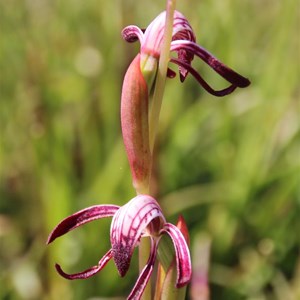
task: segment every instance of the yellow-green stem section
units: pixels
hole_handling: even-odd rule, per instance
[[[139,272],[141,273],[147,262],[150,254],[150,239],[148,238],[142,238],[139,247]],[[151,281],[150,279],[145,289],[141,299],[144,300],[152,300],[151,285]]]
[[[154,90],[153,98],[151,102],[150,108],[149,119],[149,130],[150,150],[153,154],[153,151],[158,124],[160,111],[164,92],[167,71],[170,54],[170,46],[172,37],[173,25],[174,13],[176,4],[176,0],[168,0],[167,3],[166,15],[166,19],[164,33],[164,38],[160,54],[159,63],[156,79]]]
[[[142,238],[139,245],[139,273],[141,273],[147,262],[150,254],[150,251],[151,243],[149,238]],[[141,300],[152,300],[151,283],[151,281],[149,281],[147,285],[141,298]],[[145,194],[149,194],[150,193],[149,186],[147,187],[145,187]]]

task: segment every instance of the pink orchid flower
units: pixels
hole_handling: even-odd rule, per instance
[[[125,276],[130,266],[131,258],[133,254],[134,248],[138,246],[141,238],[145,237],[149,237],[151,241],[151,249],[149,258],[147,264],[141,272],[130,294],[127,299],[140,299],[152,273],[155,263],[160,239],[165,234],[169,235],[174,245],[177,268],[177,274],[176,287],[181,287],[187,284],[191,278],[191,264],[190,255],[187,243],[183,234],[174,224],[167,223],[159,205],[155,199],[147,195],[138,195],[126,204],[120,207],[115,205],[96,205],[82,210],[62,220],[51,233],[48,238],[47,244],[51,243],[57,238],[74,229],[91,221],[107,217],[113,217],[110,230],[111,248],[100,260],[97,265],[90,268],[82,272],[73,274],[67,274],[61,269],[60,265],[56,264],[56,268],[59,274],[67,279],[85,279],[90,277],[101,271],[108,262],[113,259],[120,275]]]
[[[188,73],[192,74],[195,78],[203,87],[207,91],[211,94],[217,96],[224,96],[233,92],[238,87],[243,88],[249,85],[250,81],[237,73],[225,65],[221,62],[204,48],[195,43],[196,39],[193,31],[187,19],[179,12],[175,11],[174,16],[172,40],[170,51],[177,53],[178,57],[171,57],[169,61],[179,66],[180,79],[183,83]],[[145,31],[136,26],[132,25],[125,27],[122,32],[123,38],[128,42],[134,42],[139,40],[141,44],[141,48],[140,53],[141,57],[140,66],[146,80],[152,85],[156,73],[158,61],[163,40],[166,12],[164,11],[152,21]],[[232,85],[222,90],[214,90],[191,65],[194,55],[201,59]],[[167,76],[171,78],[175,77],[175,72],[168,68]]]
[[[153,121],[149,115],[150,102],[156,100],[151,98],[154,88],[163,39],[164,35],[166,12],[162,12],[159,16],[155,18],[147,28],[143,30],[136,26],[132,25],[125,27],[122,32],[123,38],[128,42],[140,41],[141,47],[140,51],[129,66],[125,75],[123,83],[121,101],[121,122],[123,138],[131,170],[134,188],[138,194],[149,194],[149,184],[152,166],[152,156],[150,142],[150,129],[151,121],[153,126]],[[175,10],[173,24],[172,39],[169,51],[177,53],[177,57],[171,57],[170,62],[179,65],[180,82],[183,82],[188,74],[192,74],[203,87],[207,91],[213,95],[221,97],[231,93],[238,87],[243,88],[249,85],[250,81],[237,73],[222,63],[205,49],[195,43],[196,39],[193,31],[187,19],[179,12]],[[191,65],[194,55],[200,58],[220,75],[230,83],[228,87],[221,90],[214,90]],[[166,76],[170,78],[175,77],[175,72],[168,68]]]

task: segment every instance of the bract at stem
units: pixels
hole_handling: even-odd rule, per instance
[[[148,91],[147,84],[140,70],[140,54],[138,54],[130,65],[125,75],[122,88],[121,109],[121,122],[123,138],[132,174],[133,185],[136,190],[137,194],[147,194],[149,189],[149,184],[152,162],[149,144],[148,106]]]

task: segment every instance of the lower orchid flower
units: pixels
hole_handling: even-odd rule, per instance
[[[66,218],[58,224],[49,236],[47,244],[52,243],[55,239],[76,228],[91,221],[107,217],[113,217],[110,232],[111,248],[100,260],[97,265],[90,268],[82,272],[73,274],[67,274],[61,269],[60,265],[56,264],[56,268],[59,274],[67,279],[85,279],[90,277],[101,271],[108,262],[113,259],[120,275],[124,277],[130,266],[131,258],[133,254],[134,248],[138,246],[142,237],[149,237],[151,241],[151,249],[147,264],[141,272],[130,294],[127,299],[140,299],[147,284],[151,276],[155,263],[160,240],[165,233],[171,238],[174,245],[177,269],[176,287],[179,288],[186,285],[191,280],[191,263],[189,249],[183,233],[174,225],[166,222],[165,218],[159,205],[155,199],[148,195],[138,195],[126,204],[120,207],[115,205],[96,205],[82,210]]]

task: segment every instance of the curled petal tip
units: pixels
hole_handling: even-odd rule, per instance
[[[109,261],[112,257],[112,250],[110,249],[101,259],[97,265],[87,269],[84,271],[78,273],[70,274],[65,273],[62,269],[59,264],[55,264],[55,267],[58,273],[63,277],[69,280],[80,279],[86,279],[93,276],[94,275],[103,269],[104,267]]]
[[[187,40],[176,40],[171,42],[171,51],[177,51],[180,55],[176,58],[172,57],[170,61],[178,65],[180,72],[183,76],[180,78],[184,80],[184,74],[181,69],[187,72],[192,74],[195,78],[203,87],[207,91],[211,94],[220,97],[227,95],[233,92],[237,87],[244,88],[250,85],[250,81],[249,80],[236,72],[221,62],[204,48],[196,44],[195,42]],[[190,53],[199,57],[214,70],[225,79],[231,83],[230,87],[220,90],[215,90],[209,86],[209,85],[201,76],[190,64],[192,56],[188,56],[189,60],[185,57],[184,57],[182,53],[186,53],[190,55]]]
[[[240,82],[240,87],[243,88],[248,87],[251,83],[251,82],[248,78],[244,78],[244,76],[241,83]]]
[[[143,31],[139,28],[137,26],[131,25],[126,27],[122,30],[122,33],[121,33],[124,40],[130,43],[136,42],[138,40],[142,41],[143,35]]]
[[[75,279],[71,277],[74,277],[70,274],[65,273],[62,269],[60,265],[56,263],[55,266],[57,272],[63,277],[70,280]]]
[[[211,55],[208,59],[207,62],[212,68],[224,78],[234,85],[241,88],[244,88],[250,85],[250,81],[246,78],[236,72],[221,62],[216,58]],[[206,51],[203,47],[201,51]]]
[[[94,275],[98,272],[100,271],[98,267],[99,266],[95,266],[84,271],[79,273],[69,274],[68,274],[64,272],[59,264],[55,264],[56,271],[63,277],[66,279],[70,280],[81,279],[86,279]]]

